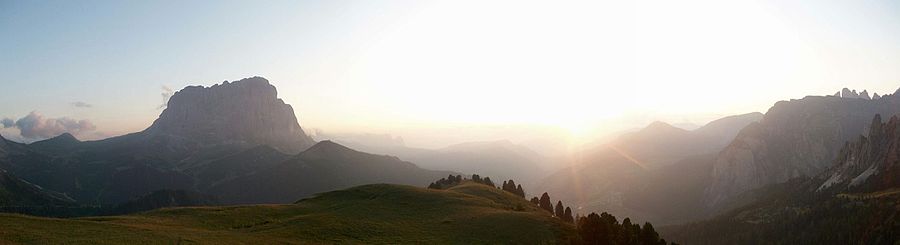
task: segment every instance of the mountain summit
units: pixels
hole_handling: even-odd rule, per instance
[[[151,134],[175,135],[206,143],[216,143],[235,140],[255,144],[265,144],[284,152],[295,154],[312,146],[314,142],[301,128],[291,106],[277,98],[277,90],[263,77],[252,77],[233,82],[226,82],[209,87],[197,86],[189,86],[175,93],[168,102],[167,107],[160,116],[145,132]]]

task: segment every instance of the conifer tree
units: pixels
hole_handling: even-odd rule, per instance
[[[550,199],[549,194],[545,192],[541,197],[539,201],[539,207],[551,213],[552,215],[553,211],[554,213],[553,206]]]
[[[564,213],[563,217],[564,221],[568,222],[569,223],[574,223],[574,218],[572,214],[572,211],[570,207],[566,207]]]
[[[561,219],[564,219],[564,207],[560,199],[555,206],[554,215],[557,217]]]
[[[495,187],[495,185],[490,178],[491,177],[485,177],[483,180],[483,184],[488,185],[492,187]]]

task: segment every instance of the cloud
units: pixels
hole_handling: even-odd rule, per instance
[[[44,116],[32,110],[26,117],[16,120],[13,126],[11,122],[12,119],[7,118],[0,121],[4,127],[17,127],[20,131],[20,135],[26,138],[33,139],[41,139],[54,137],[63,133],[79,134],[81,133],[95,130],[96,126],[88,120],[77,120],[65,117],[57,118],[44,118]]]
[[[13,119],[9,118],[2,118],[4,119],[0,120],[0,126],[1,124],[3,128],[10,128],[15,126],[15,122]]]
[[[170,97],[174,94],[174,90],[173,89],[168,87],[169,86],[162,85],[161,88],[163,91],[161,94],[163,102],[162,103],[157,109],[161,109],[165,108]]]
[[[75,101],[77,102],[72,102],[71,105],[75,107],[84,108],[90,108],[94,106],[85,102],[79,101]]]

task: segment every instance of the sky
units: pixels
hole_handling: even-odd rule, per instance
[[[830,95],[844,87],[878,93],[893,93],[900,84],[900,4],[890,1],[703,1],[125,1],[0,1],[0,118],[39,120],[48,132],[74,131],[81,139],[96,139],[143,130],[160,114],[165,92],[189,85],[208,85],[255,76],[263,76],[278,88],[280,98],[291,105],[306,131],[351,134],[389,134],[403,137],[408,145],[434,147],[471,140],[510,139],[522,142],[563,135],[586,142],[660,120],[675,124],[702,124],[722,116],[758,111],[763,113],[778,100],[798,99],[808,95]],[[12,128],[0,129],[4,137],[26,141],[42,137]]]

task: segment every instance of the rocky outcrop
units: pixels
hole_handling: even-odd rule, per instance
[[[865,90],[864,90],[859,94],[859,98],[866,99],[871,99],[867,91]]]
[[[882,123],[881,115],[876,115],[872,122],[867,136],[860,136],[855,141],[846,143],[835,160],[833,166],[813,180],[817,182],[817,191],[824,192],[866,192],[900,187],[900,131],[898,127],[900,123],[900,118],[894,116],[886,123]]]
[[[860,97],[859,96],[859,94],[855,91],[857,90],[851,90],[847,88],[843,88],[841,91],[841,97],[844,98],[852,99]]]
[[[291,106],[277,98],[277,90],[263,77],[253,77],[230,83],[226,82],[209,87],[195,86],[187,87],[175,93],[168,102],[167,107],[160,116],[144,133],[152,135],[171,135],[196,141],[204,145],[233,141],[241,141],[252,144],[265,144],[284,152],[295,154],[311,146],[314,142],[301,128]]]
[[[880,99],[881,97],[881,96],[877,94],[879,93],[874,93],[872,99],[875,100]]]
[[[833,96],[835,97],[839,97],[847,99],[864,99],[868,100],[873,99],[878,99],[875,97],[870,97],[866,89],[861,92],[857,93],[857,91],[855,90],[851,90],[847,88],[844,88],[840,91],[836,92]],[[877,93],[875,93],[875,96],[877,96]]]
[[[834,97],[811,96],[798,100],[780,101],[767,112],[762,120],[743,129],[729,146],[720,152],[712,171],[712,181],[706,192],[706,200],[710,206],[716,206],[742,193],[768,184],[781,183],[798,176],[815,176],[831,166],[835,157],[845,142],[856,137],[866,131],[870,124],[870,120],[875,114],[894,115],[900,112],[900,98],[896,96],[885,96],[878,100],[851,100]],[[844,89],[849,95],[853,96],[854,92]]]

